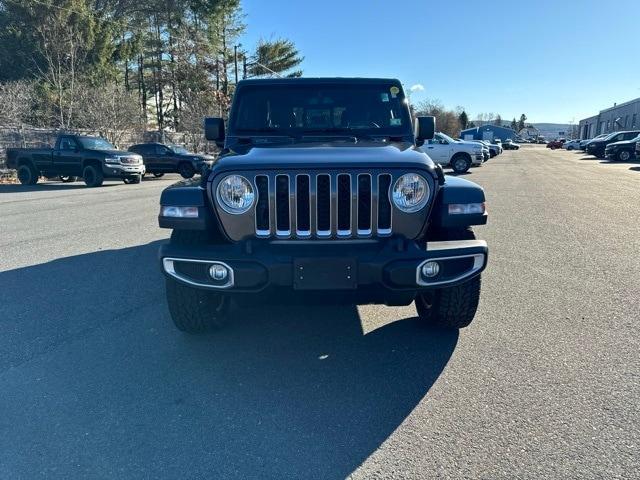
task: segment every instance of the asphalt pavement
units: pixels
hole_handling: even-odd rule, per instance
[[[640,478],[640,287],[640,162],[611,164],[577,153],[529,146],[502,154],[463,176],[484,186],[488,198],[489,224],[475,230],[490,246],[489,268],[483,275],[482,300],[474,324],[458,333],[427,330],[416,323],[414,307],[275,307],[234,310],[232,324],[221,332],[193,337],[179,333],[171,324],[164,298],[164,285],[157,260],[157,248],[169,235],[157,227],[159,192],[178,177],[145,180],[140,186],[107,181],[101,189],[51,182],[31,187],[0,185],[0,478],[236,478],[240,479],[441,478]]]

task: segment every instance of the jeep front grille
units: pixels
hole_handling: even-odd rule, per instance
[[[392,234],[392,210],[389,198],[389,190],[391,186],[391,174],[347,173],[330,174],[326,173],[298,174],[279,173],[274,175],[256,174],[254,180],[258,196],[255,208],[255,232],[257,237],[264,238],[274,237],[279,238],[364,238],[374,236],[387,236]]]

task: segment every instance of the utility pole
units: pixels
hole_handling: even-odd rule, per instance
[[[242,55],[243,65],[243,79],[246,79],[247,77],[247,59],[246,54],[244,51]]]
[[[237,86],[238,80],[238,61],[237,50],[239,45],[234,45],[234,58],[235,78],[235,83]]]

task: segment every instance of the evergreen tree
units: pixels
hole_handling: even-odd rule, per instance
[[[522,114],[518,123],[518,131],[524,128],[525,128],[525,123],[527,119],[526,115],[524,114]]]
[[[467,129],[469,125],[469,121],[467,113],[463,110],[459,115],[458,118],[460,125],[461,129],[463,130]]]
[[[519,131],[518,124],[515,118],[516,117],[514,117],[511,123],[511,128],[516,131]]]

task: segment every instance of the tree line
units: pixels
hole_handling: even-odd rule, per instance
[[[145,128],[201,132],[203,116],[227,113],[236,82],[241,78],[271,75],[300,76],[299,66],[303,59],[293,42],[283,38],[263,39],[249,51],[239,43],[247,27],[239,0],[0,0],[0,94],[0,102],[7,107],[0,113],[0,122],[6,124],[17,123],[64,129],[90,128],[99,130]]]

